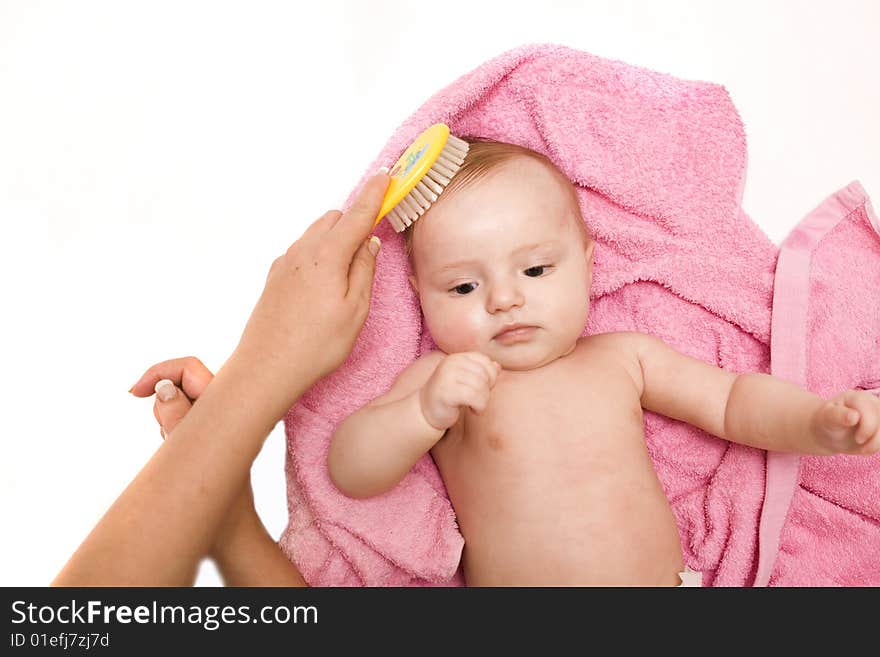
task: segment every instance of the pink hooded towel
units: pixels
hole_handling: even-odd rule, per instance
[[[348,200],[380,165],[390,166],[423,129],[436,122],[448,123],[453,134],[514,142],[548,155],[577,186],[583,214],[595,241],[591,314],[583,334],[624,330],[651,333],[687,354],[735,372],[771,372],[826,397],[850,388],[880,389],[880,225],[858,181],[832,195],[804,219],[780,247],[773,245],[741,207],[746,168],[746,143],[742,121],[723,86],[684,80],[559,46],[535,45],[514,49],[478,67],[432,97],[396,131]],[[355,501],[338,492],[328,477],[326,457],[333,430],[345,416],[389,389],[400,372],[434,345],[408,283],[403,241],[384,220],[376,229],[384,247],[378,257],[371,312],[348,360],[301,398],[286,416],[289,523],[278,543],[311,585],[463,585],[459,563],[463,544],[446,491],[431,457],[426,454],[396,488],[376,498]],[[703,585],[880,585],[880,457],[802,457],[770,453],[721,440],[687,424],[645,412],[646,445],[677,519],[686,564],[703,574]]]

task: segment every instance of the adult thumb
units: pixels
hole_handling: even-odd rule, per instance
[[[372,236],[361,245],[355,254],[349,270],[349,278],[348,295],[361,299],[367,308],[370,302],[377,256],[381,247],[381,242],[378,237]]]
[[[167,437],[175,427],[192,408],[192,403],[187,396],[168,379],[164,379],[157,382],[155,387],[156,395],[154,403],[154,414],[160,427],[163,438]]]

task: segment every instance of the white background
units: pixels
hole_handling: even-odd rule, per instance
[[[436,91],[502,51],[527,43],[554,42],[686,78],[717,82],[726,86],[746,125],[749,159],[744,208],[776,243],[824,197],[857,178],[870,194],[880,195],[880,4],[871,0],[710,2],[612,0],[589,2],[341,2],[49,2],[0,0],[0,265],[3,309],[0,327],[0,399],[3,449],[0,458],[0,585],[46,585],[161,442],[148,400],[134,398],[126,391],[149,365],[168,358],[196,354],[215,372],[234,348],[272,263],[318,214],[341,204],[397,126]],[[283,424],[278,423],[253,471],[257,508],[276,539],[286,525]],[[206,562],[196,583],[216,586],[217,572]]]

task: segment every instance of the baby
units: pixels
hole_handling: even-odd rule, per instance
[[[547,158],[533,151],[509,144],[473,141],[464,165],[432,208],[407,231],[413,286],[437,350],[421,357],[401,373],[390,390],[346,418],[335,431],[327,460],[331,478],[344,494],[358,498],[378,495],[395,486],[428,450],[442,475],[464,539],[463,568],[467,585],[679,585],[684,565],[676,522],[645,445],[643,408],[690,423],[720,438],[765,449],[813,454],[870,454],[880,450],[880,400],[863,391],[847,391],[828,401],[768,374],[736,374],[682,354],[648,334],[624,332],[583,336],[589,310],[593,243],[585,227],[573,185]]]

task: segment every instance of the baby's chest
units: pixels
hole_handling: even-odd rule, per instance
[[[616,450],[627,435],[636,438],[642,435],[642,414],[637,392],[630,376],[622,369],[584,365],[575,368],[574,364],[547,371],[516,372],[499,378],[491,394],[487,409],[478,414],[466,408],[448,441],[450,447],[473,456],[486,456],[502,460],[511,459],[535,463],[549,459],[571,459],[580,454],[587,458],[601,458],[609,449]]]

